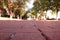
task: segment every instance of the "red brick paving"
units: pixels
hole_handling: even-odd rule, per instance
[[[24,20],[26,21],[10,21],[12,20],[5,21],[7,20],[4,21],[0,20],[0,40],[7,40],[8,39],[10,34],[12,34],[14,36],[10,38],[12,39],[10,40],[60,40],[60,21],[30,21]],[[15,33],[16,34],[14,34],[14,33]]]

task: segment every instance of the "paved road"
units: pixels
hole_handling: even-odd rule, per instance
[[[41,21],[28,21],[26,20],[22,21],[10,20],[6,20],[8,21],[4,20],[2,21],[1,19],[0,21],[0,40],[60,40],[60,21],[43,21],[45,20]]]

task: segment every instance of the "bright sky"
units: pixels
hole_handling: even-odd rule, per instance
[[[26,10],[25,8],[26,11],[30,9],[32,9],[34,1],[35,0],[28,0],[30,1],[26,2],[27,6]]]
[[[16,0],[12,0],[15,2],[16,2]]]

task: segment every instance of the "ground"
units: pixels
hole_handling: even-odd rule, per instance
[[[30,20],[25,20],[21,21],[20,19],[20,21],[16,20],[0,20],[0,40],[60,40],[60,21],[58,20],[42,20],[36,21],[37,20],[32,20],[28,21]]]

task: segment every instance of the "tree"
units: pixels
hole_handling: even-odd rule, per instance
[[[44,16],[43,11],[47,9],[47,5],[46,4],[48,3],[43,0],[37,0],[34,2],[34,6],[32,10],[32,14],[36,16],[37,18],[37,13],[41,14],[40,17],[43,16]]]
[[[23,19],[21,18],[25,15],[25,11],[26,3],[28,0],[17,0],[17,4],[20,9],[20,13],[21,11],[20,15],[20,19]]]

